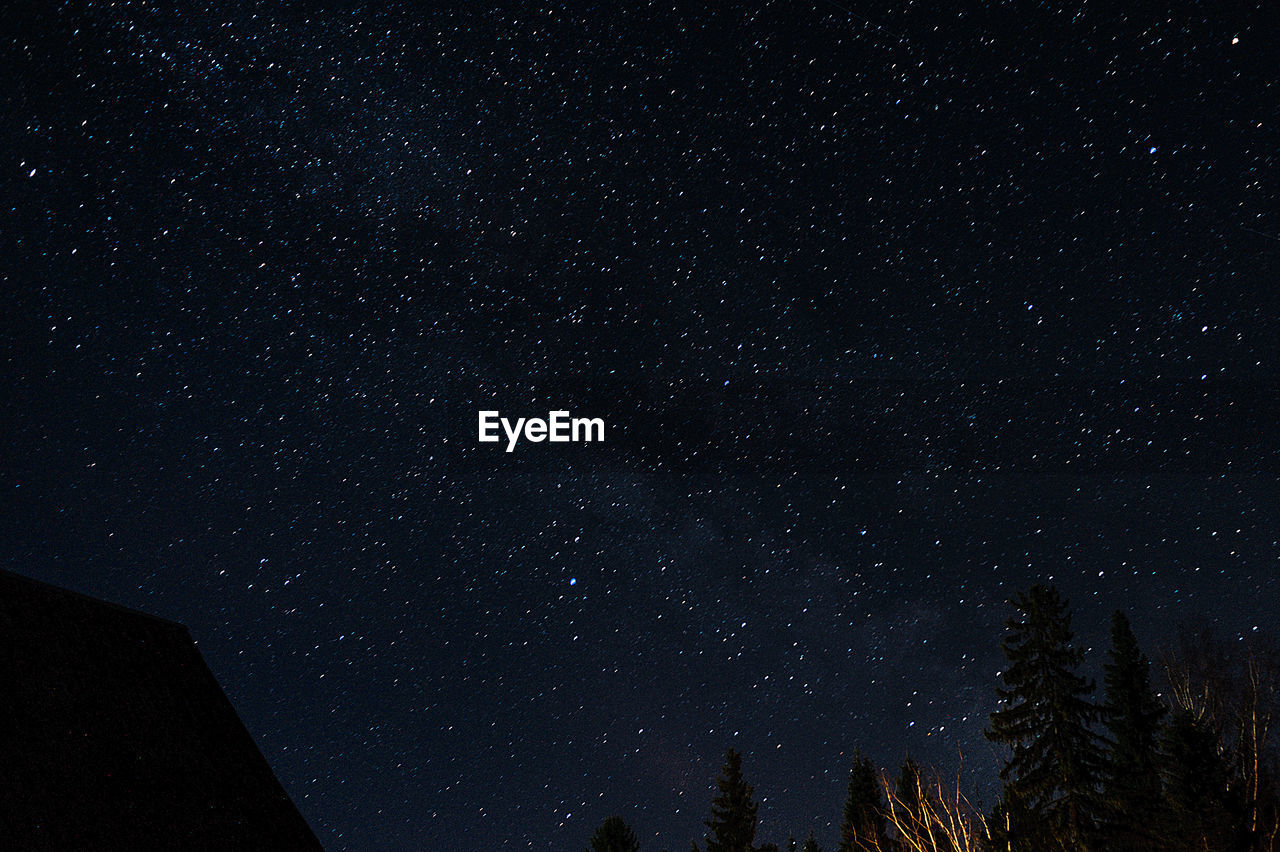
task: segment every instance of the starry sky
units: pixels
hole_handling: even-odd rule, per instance
[[[684,849],[702,830],[725,747],[738,747],[762,805],[760,840],[834,839],[853,748],[892,768],[908,751],[989,793],[998,756],[980,734],[993,704],[1005,599],[1036,581],[1054,582],[1075,605],[1078,636],[1096,672],[1111,609],[1126,608],[1149,654],[1184,620],[1207,619],[1226,637],[1275,628],[1280,602],[1280,453],[1276,17],[1261,2],[1159,3],[809,3],[587,5],[117,2],[27,3],[8,13],[0,56],[0,273],[3,277],[0,566],[184,622],[321,842],[333,849],[575,849],[607,814],[622,814],[648,849]],[[561,409],[607,421],[605,443],[505,446],[477,442],[477,410],[529,417]]]

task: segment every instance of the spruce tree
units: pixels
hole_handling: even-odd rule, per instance
[[[1112,618],[1110,660],[1104,667],[1105,700],[1102,709],[1102,716],[1110,736],[1107,772],[1104,788],[1108,822],[1108,849],[1148,849],[1154,844],[1153,831],[1161,822],[1162,791],[1159,772],[1161,721],[1166,711],[1150,689],[1150,662],[1141,652],[1126,615],[1117,610]]]
[[[1231,788],[1229,767],[1219,751],[1217,734],[1188,711],[1182,710],[1174,714],[1165,736],[1165,779],[1169,810],[1168,824],[1172,835],[1180,840],[1178,848],[1191,848],[1205,852],[1226,852],[1237,847],[1240,835],[1237,825],[1243,810],[1237,792]]]
[[[905,811],[910,814],[919,814],[921,804],[920,797],[923,788],[921,766],[912,758],[908,755],[901,765],[895,787],[895,797]]]
[[[994,809],[987,822],[992,842],[990,848],[1004,852],[1042,852],[1036,830],[1037,826],[1023,798],[1016,789],[1006,782]]]
[[[705,838],[706,852],[751,852],[757,826],[757,815],[758,805],[752,801],[753,789],[743,778],[741,768],[741,756],[734,748],[728,748],[717,784],[719,792],[713,800],[712,818],[704,822],[712,834]]]
[[[820,846],[815,839],[811,830],[809,835],[802,848],[802,852],[821,852]]]
[[[615,816],[610,816],[603,821],[590,840],[589,852],[638,852],[639,844],[633,832],[621,817]]]
[[[1011,602],[1018,612],[1006,622],[1007,632],[1000,645],[1009,663],[997,692],[1003,706],[991,715],[987,738],[1010,747],[1010,758],[1000,774],[1026,811],[1026,825],[1021,827],[1033,849],[1090,850],[1098,806],[1094,782],[1103,775],[1104,757],[1099,739],[1091,728],[1099,713],[1089,698],[1094,685],[1076,672],[1084,654],[1073,647],[1068,606],[1054,588],[1038,584]]]
[[[912,844],[917,841],[924,841],[931,836],[932,821],[925,800],[925,789],[921,766],[908,755],[902,763],[892,791],[895,832],[899,841],[898,846],[904,849],[915,848]]]
[[[838,848],[839,852],[859,852],[872,849],[889,849],[886,831],[885,804],[874,764],[859,751],[855,752],[850,774],[841,828],[841,841]]]

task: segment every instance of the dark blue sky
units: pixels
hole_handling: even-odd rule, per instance
[[[1126,608],[1150,654],[1182,619],[1209,618],[1226,637],[1277,627],[1280,506],[1277,384],[1275,26],[1257,4],[918,4],[881,13],[857,4],[426,9],[415,4],[124,4],[29,4],[4,34],[0,247],[5,289],[0,557],[5,567],[186,623],[279,776],[330,849],[579,849],[604,815],[623,814],[649,849],[683,849],[701,829],[725,746],[738,747],[761,802],[762,839],[833,838],[853,748],[892,768],[904,754],[966,772],[985,794],[998,758],[980,734],[992,708],[1005,598],[1036,581],[1052,580],[1074,603],[1082,645],[1099,646],[1111,609]],[[478,444],[479,408],[518,418],[560,409],[607,420],[604,444]]]

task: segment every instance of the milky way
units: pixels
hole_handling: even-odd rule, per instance
[[[427,9],[404,3],[287,11],[266,3],[50,3],[11,17],[3,38],[4,411],[0,556],[4,567],[184,622],[320,840],[332,849],[580,849],[605,815],[623,814],[648,849],[682,849],[701,832],[724,747],[738,747],[761,802],[761,840],[815,833],[832,844],[853,748],[892,769],[905,754],[963,772],[980,795],[989,794],[997,755],[980,734],[993,705],[1005,598],[1035,581],[1054,581],[1069,599],[1095,671],[1110,610],[1125,607],[1150,654],[1179,621],[1206,617],[1227,638],[1273,627],[1280,609],[1277,360],[1275,40],[1257,2],[1171,9],[1151,4],[903,4],[891,11],[832,3]],[[532,418],[562,409],[609,424],[604,443],[479,443],[477,411]]]

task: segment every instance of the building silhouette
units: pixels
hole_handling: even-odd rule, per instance
[[[44,850],[147,849],[322,849],[321,845],[284,790],[215,679],[185,626],[0,570],[0,848]]]

